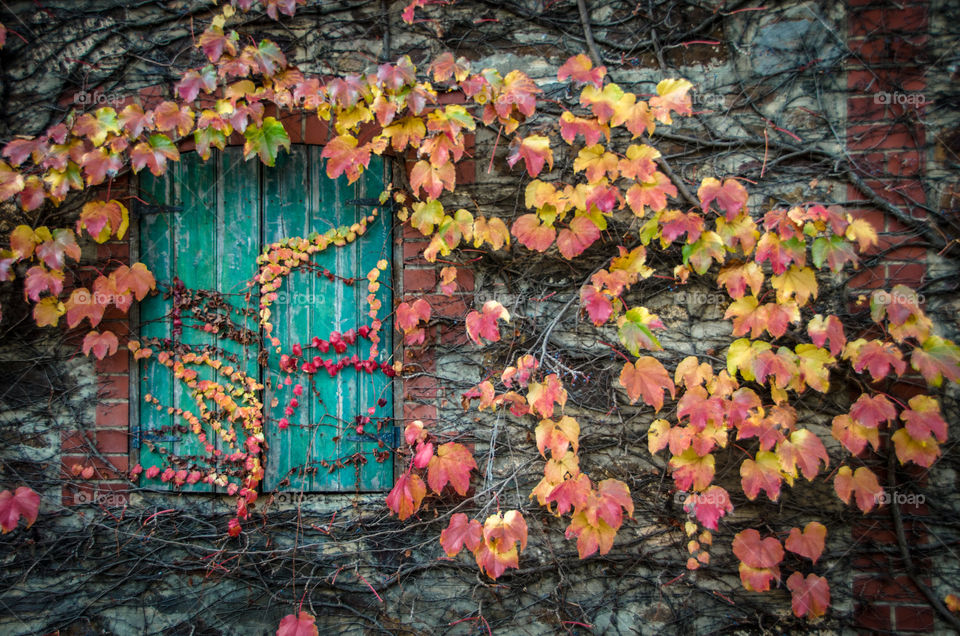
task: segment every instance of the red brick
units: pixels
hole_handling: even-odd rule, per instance
[[[109,373],[125,374],[129,372],[129,355],[127,349],[118,349],[116,354],[95,361],[95,369],[98,374]]]
[[[245,139],[244,135],[236,131],[235,131],[227,138],[227,145],[233,146],[236,145],[242,145],[245,143]]]
[[[856,604],[854,612],[854,621],[858,627],[875,630],[890,630],[892,626],[891,613],[891,607],[888,605],[872,604]]]
[[[476,162],[471,158],[465,158],[455,164],[455,180],[457,185],[468,185],[476,182]]]
[[[885,257],[889,260],[893,260],[908,261],[913,263],[926,261],[926,250],[920,247],[899,247],[885,254]]]
[[[329,129],[327,122],[313,115],[308,114],[304,116],[304,130],[305,128],[304,140],[309,144],[322,145],[327,143],[327,138],[329,134]]]
[[[102,430],[96,431],[95,436],[97,447],[101,453],[108,454],[125,454],[129,452],[129,436],[126,430],[112,429],[114,430]]]
[[[877,196],[896,206],[902,207],[916,217],[925,216],[925,212],[914,206],[925,203],[925,192],[921,183],[916,180],[896,180],[889,179],[882,181],[865,181],[866,185],[874,190]]]
[[[426,423],[436,422],[437,418],[437,410],[436,406],[425,404],[419,404],[408,402],[404,402],[404,417],[406,421],[420,420]]]
[[[125,263],[129,263],[130,257],[130,247],[128,243],[124,242],[109,242],[97,245],[97,260],[118,260]]]
[[[887,276],[884,264],[870,268],[863,268],[856,274],[852,277],[848,283],[849,289],[877,289],[885,286]]]
[[[854,580],[853,587],[853,597],[862,602],[868,602],[876,600],[885,601],[914,601],[923,602],[925,598],[907,574],[902,574],[891,578],[885,575],[878,575],[859,577]],[[924,583],[929,585],[929,580]]]
[[[113,403],[98,403],[96,409],[96,427],[101,428],[122,427],[126,429],[129,427],[129,405],[127,401]]]
[[[927,27],[928,17],[926,7],[918,6],[899,8],[872,8],[868,6],[862,11],[857,11],[848,16],[848,33],[853,36],[864,35],[882,36],[894,32],[921,32]]]
[[[61,432],[61,454],[84,452],[88,447],[88,441],[84,432],[80,431],[69,431],[65,430]]]
[[[288,135],[291,143],[298,144],[303,143],[302,124],[302,114],[298,111],[285,111],[279,119]]]
[[[852,530],[853,537],[855,541],[869,541],[877,544],[888,545],[892,545],[896,543],[896,535],[891,524],[886,521],[872,520],[864,520],[855,523]]]
[[[404,380],[404,394],[408,399],[419,400],[424,400],[436,398],[438,389],[436,377],[423,375]]]
[[[926,274],[926,266],[918,264],[912,264],[902,265],[892,264],[888,266],[888,286],[900,284],[906,285],[910,287],[916,287],[921,284]]]
[[[97,379],[98,389],[98,394],[101,399],[129,399],[129,377],[126,375],[98,375]]]
[[[437,279],[435,270],[431,269],[409,269],[404,269],[403,276],[403,281],[404,293],[431,291],[436,287]]]
[[[458,267],[456,280],[459,290],[463,292],[471,292],[475,290],[475,279],[473,270],[467,267]]]
[[[426,265],[429,263],[422,256],[423,252],[429,244],[427,241],[403,240],[403,255],[405,265],[418,264]]]
[[[883,38],[850,38],[848,42],[851,52],[860,57],[862,62],[869,65],[876,64],[880,62],[893,62],[903,65],[914,66],[927,63],[925,56],[926,47],[930,37],[925,34],[908,36],[895,36]]]
[[[404,241],[411,240],[424,240],[424,235],[420,231],[414,228],[408,224],[404,224],[403,229],[403,237]]]
[[[85,468],[90,466],[94,466],[95,472],[91,480],[112,479],[123,478],[129,469],[129,458],[127,454],[107,456],[109,462],[105,462],[98,458],[87,456],[61,456],[61,476],[68,479],[83,480],[82,476],[74,476],[72,471],[73,465],[78,464]]]
[[[854,125],[847,128],[847,145],[850,150],[873,151],[887,149],[912,149],[923,148],[925,141],[924,129],[920,127],[912,127],[901,124],[879,123],[878,124]]]
[[[431,295],[426,298],[432,308],[434,317],[441,317],[457,319],[462,319],[466,314],[469,308],[466,297],[460,296],[453,296],[449,297],[441,295]]]
[[[911,606],[897,606],[895,609],[895,627],[897,631],[922,631],[927,632],[932,630],[934,626],[934,613],[932,608],[928,606],[917,607]]]
[[[452,326],[442,326],[440,333],[441,344],[449,346],[461,346],[468,345],[470,342],[464,326],[461,324]]]

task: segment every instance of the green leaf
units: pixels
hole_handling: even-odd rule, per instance
[[[272,117],[266,117],[261,126],[251,125],[244,131],[246,142],[244,146],[244,157],[248,160],[255,154],[259,155],[262,162],[270,167],[274,166],[278,150],[282,145],[289,153],[290,147],[290,140],[281,123]]]

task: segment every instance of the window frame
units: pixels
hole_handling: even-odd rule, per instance
[[[384,441],[383,450],[391,453],[392,470],[383,471],[388,478],[385,483],[372,488],[344,486],[338,489],[307,489],[302,485],[291,485],[283,489],[267,488],[268,478],[266,473],[257,486],[258,493],[275,495],[282,503],[286,495],[319,496],[369,494],[383,494],[389,492],[403,468],[393,452],[401,445],[404,407],[402,383],[393,378],[387,378],[385,390],[391,395],[389,410],[377,416],[389,420],[391,424],[374,437]],[[392,287],[391,303],[385,302],[378,317],[383,323],[380,333],[388,335],[390,347],[380,349],[380,359],[402,360],[403,342],[393,334],[392,304],[397,303],[402,294],[403,266],[403,228],[395,221],[389,204],[381,207],[377,223],[388,223],[383,240],[391,242],[387,252],[391,261],[388,280],[380,280]],[[131,463],[139,463],[143,455],[144,431],[142,427],[141,409],[145,407],[142,388],[144,372],[143,362],[131,359],[130,368],[129,432],[131,437]],[[144,226],[143,203],[136,201],[129,244],[131,263],[140,260]],[[281,169],[262,165],[255,158],[250,160],[258,164],[260,223],[259,254],[269,242],[265,237],[265,221],[262,201],[265,196],[265,171]],[[188,492],[192,494],[223,495],[226,489],[202,484],[151,488],[161,492]],[[138,301],[130,310],[130,324],[139,338],[141,330],[141,307]],[[392,181],[393,162],[385,155],[380,166],[384,186]],[[138,197],[144,192],[139,179],[131,179],[130,192]],[[264,417],[264,434],[269,443],[272,432],[276,436],[275,422],[269,424]],[[362,182],[348,185],[344,177],[332,180],[338,187],[363,188]],[[269,411],[267,387],[260,391],[264,413]],[[209,160],[198,159],[204,164],[220,160],[221,151],[214,150]],[[265,470],[270,459],[270,450],[264,449],[260,457]],[[309,151],[313,147],[318,158],[320,144],[296,143]],[[263,381],[268,369],[257,364],[258,380]],[[361,282],[366,272],[357,271],[352,274]],[[357,307],[357,316],[362,320],[364,305]],[[260,329],[259,351],[263,351],[263,333]],[[364,449],[369,461],[375,461],[369,449]],[[358,339],[358,351],[368,342]],[[379,193],[364,192],[363,196],[369,198]],[[323,171],[318,170],[321,179],[329,179]],[[325,163],[318,163],[309,169],[321,168]],[[349,471],[351,467],[345,466],[338,471]],[[148,482],[147,489],[158,484]],[[353,431],[345,421],[346,431]],[[159,205],[168,206],[177,204],[164,203]],[[318,456],[314,461],[326,458]]]

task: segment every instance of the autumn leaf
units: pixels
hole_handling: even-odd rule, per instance
[[[689,264],[695,272],[702,275],[706,273],[713,261],[723,263],[725,259],[725,252],[722,238],[716,232],[706,231],[695,241],[683,246],[682,253],[684,266]]]
[[[878,394],[872,397],[865,394],[861,394],[851,407],[850,412],[851,417],[858,423],[869,428],[877,428],[883,421],[893,421],[897,414],[894,405],[883,395]]]
[[[118,239],[123,238],[129,224],[129,213],[126,207],[117,200],[108,201],[90,201],[83,206],[77,225],[77,232],[85,228],[97,243],[103,243],[115,234]]]
[[[578,84],[591,84],[598,89],[602,86],[604,76],[606,75],[606,66],[601,66],[594,68],[592,62],[589,57],[581,53],[568,59],[558,70],[558,80],[563,81],[568,78]]]
[[[500,219],[495,217],[488,219],[482,216],[476,218],[474,225],[474,246],[479,247],[485,242],[489,243],[494,250],[500,250],[504,245],[509,246],[510,242],[510,234],[504,222]]]
[[[426,492],[426,487],[420,476],[408,472],[400,476],[397,480],[394,487],[387,497],[386,502],[391,511],[397,514],[402,522],[417,511]]]
[[[923,439],[933,434],[941,442],[945,442],[947,438],[947,424],[942,417],[939,403],[937,399],[927,395],[918,395],[911,398],[908,403],[909,408],[903,410],[900,415],[900,419],[905,423],[905,427],[910,436],[916,439]]]
[[[590,217],[578,214],[570,223],[568,228],[561,229],[557,237],[557,246],[563,258],[572,259],[579,255],[591,245],[600,238],[600,230]]]
[[[671,111],[681,115],[692,115],[692,103],[688,92],[693,87],[689,81],[682,79],[665,79],[660,81],[656,87],[657,95],[650,98],[649,103],[658,121],[668,125],[672,124]]]
[[[428,484],[435,493],[439,494],[448,482],[453,486],[456,492],[462,496],[466,495],[469,486],[470,476],[470,470],[477,468],[475,460],[469,450],[461,444],[449,442],[439,446],[435,455],[430,459],[428,467]]]
[[[64,304],[55,297],[48,296],[41,299],[34,307],[32,314],[35,321],[39,327],[50,326],[56,326],[60,317],[67,311]]]
[[[500,335],[498,325],[498,320],[510,321],[510,314],[498,301],[490,300],[485,303],[481,312],[471,311],[466,318],[466,329],[469,337],[476,345],[482,345],[484,338],[492,342],[500,341]]]
[[[666,175],[656,170],[651,176],[649,180],[631,185],[625,195],[626,201],[636,216],[643,218],[645,206],[650,208],[655,212],[665,209],[667,205],[667,196],[677,197],[677,190]]]
[[[879,450],[879,436],[878,429],[863,426],[854,421],[848,414],[835,416],[832,422],[832,436],[840,442],[852,455],[859,455],[869,442],[875,450]]]
[[[578,421],[569,416],[562,416],[559,421],[548,419],[542,419],[535,431],[537,447],[541,455],[546,458],[545,452],[548,447],[551,451],[551,457],[560,458],[566,454],[568,448],[572,445],[574,453],[578,452],[580,427]]]
[[[551,226],[541,222],[537,214],[524,214],[517,218],[511,229],[512,234],[525,246],[530,249],[540,252],[544,252],[552,245],[556,235],[556,230]]]
[[[483,540],[483,530],[480,522],[475,519],[469,519],[465,513],[455,513],[451,518],[447,528],[441,531],[440,543],[448,557],[455,557],[464,546],[472,552],[478,548]]]
[[[866,252],[872,246],[878,245],[879,239],[876,231],[870,222],[862,218],[851,219],[846,229],[844,234],[846,238],[857,243],[860,253]]]
[[[897,457],[901,464],[912,462],[929,469],[941,454],[940,446],[930,434],[920,438],[913,437],[905,427],[894,432],[891,438],[894,443]]]
[[[180,154],[173,142],[164,134],[154,134],[149,136],[148,141],[137,143],[130,152],[130,159],[133,170],[136,174],[146,166],[154,176],[161,176],[166,169],[166,163],[168,159],[174,161],[179,160]]]
[[[825,467],[829,467],[829,458],[826,449],[818,436],[808,429],[799,429],[791,433],[789,438],[780,442],[777,451],[780,456],[780,465],[783,472],[791,477],[796,476],[796,467],[799,466],[803,475],[808,481],[812,481],[819,472],[820,462],[822,461]]]
[[[735,555],[741,561],[740,568],[741,581],[745,589],[750,591],[763,592],[769,590],[771,580],[780,580],[779,564],[783,559],[784,554],[783,549],[779,541],[773,537],[762,538],[758,531],[751,528],[736,534],[733,541],[732,548]]]
[[[282,619],[277,630],[276,636],[318,636],[319,632],[313,615],[302,611],[297,614],[289,614]]]
[[[602,143],[582,148],[574,161],[574,172],[584,171],[589,183],[598,183],[604,176],[609,175],[611,181],[615,180],[619,173],[619,161],[616,155],[606,151]]]
[[[683,491],[694,490],[700,491],[705,490],[713,479],[715,468],[715,458],[711,453],[700,457],[692,447],[687,449],[682,453],[671,458],[669,464],[673,471],[673,477],[678,489]]]
[[[97,331],[91,331],[85,336],[82,347],[84,354],[89,356],[91,352],[100,360],[109,355],[115,354],[119,345],[118,340],[115,334],[108,330],[101,334]]]
[[[755,460],[749,458],[744,460],[740,467],[741,481],[744,492],[751,501],[755,499],[762,489],[771,501],[777,501],[779,497],[782,478],[780,470],[780,460],[776,453],[765,451],[758,451]]]
[[[578,134],[583,136],[584,140],[588,146],[596,145],[603,136],[609,138],[609,126],[600,124],[596,118],[586,118],[574,116],[571,112],[565,110],[560,118],[560,130],[562,139],[569,144],[573,144]]]
[[[244,132],[245,141],[244,148],[244,157],[247,161],[256,154],[266,166],[274,167],[279,148],[283,147],[290,152],[290,140],[282,124],[273,117],[265,117],[261,125],[252,124],[248,126]]]
[[[827,530],[823,524],[811,520],[802,531],[797,527],[791,528],[789,535],[784,544],[787,550],[811,560],[815,564],[820,557],[824,549]]]
[[[817,314],[808,323],[807,331],[812,343],[821,348],[829,338],[830,344],[830,351],[831,355],[836,356],[842,352],[846,343],[846,339],[844,333],[842,324],[837,316],[833,315],[828,315],[825,319],[821,314]]]
[[[662,408],[664,397],[664,390],[670,390],[671,397],[675,397],[675,386],[667,371],[659,361],[649,355],[640,358],[634,363],[626,363],[620,373],[619,380],[621,384],[627,391],[631,404],[642,398],[644,402],[658,411]]]
[[[58,228],[49,233],[45,227],[37,228],[37,236],[45,239],[36,246],[35,251],[37,258],[41,259],[50,269],[63,269],[66,263],[66,255],[76,261],[80,261],[81,251],[76,241],[74,232],[68,228]]]
[[[929,385],[937,387],[941,386],[943,378],[956,382],[960,382],[960,347],[950,341],[937,336],[931,336],[923,342],[922,346],[914,349],[911,356],[911,367],[920,373]]]
[[[743,297],[748,285],[754,297],[758,295],[764,282],[764,275],[759,265],[753,261],[730,265],[721,269],[717,277],[717,284],[725,287],[731,298],[738,299]]]
[[[664,327],[657,315],[650,312],[642,306],[633,308],[618,318],[618,333],[620,341],[632,355],[639,356],[640,349],[652,351],[662,351],[662,346],[651,330]]]
[[[617,105],[624,96],[624,92],[618,85],[611,83],[602,88],[592,85],[585,86],[580,95],[580,104],[585,107],[589,107],[601,125],[610,121],[616,111]]]
[[[346,174],[350,184],[354,183],[360,176],[365,168],[369,165],[370,157],[370,148],[366,145],[358,148],[358,140],[350,135],[341,134],[328,142],[324,147],[321,156],[326,162],[326,173],[329,178],[336,179],[342,174]]]
[[[47,292],[57,298],[63,289],[64,273],[58,270],[49,271],[41,265],[29,268],[26,273],[24,281],[24,296],[36,302],[40,300],[40,293]]]
[[[777,302],[783,304],[794,298],[800,307],[806,305],[810,297],[816,298],[818,294],[818,287],[814,270],[807,267],[802,268],[792,265],[786,272],[771,277],[770,282],[772,287],[777,290]]]
[[[542,383],[532,382],[528,384],[527,400],[532,410],[544,418],[552,418],[555,403],[562,407],[566,404],[567,394],[556,374],[549,374]]]
[[[842,466],[838,471],[834,479],[834,489],[839,498],[845,503],[849,503],[851,492],[855,496],[857,505],[865,514],[878,504],[883,494],[883,490],[880,486],[875,474],[868,467],[860,467],[854,472],[847,466]]]
[[[748,191],[735,179],[726,179],[722,184],[717,178],[710,177],[703,179],[696,195],[701,203],[701,208],[705,214],[708,211],[712,202],[716,202],[718,209],[724,210],[727,221],[733,221],[741,211],[745,210],[748,198]]]
[[[25,519],[27,529],[35,522],[38,515],[40,500],[40,496],[29,487],[21,486],[13,493],[8,490],[0,491],[0,530],[5,534],[16,528],[21,517]]]
[[[810,618],[816,618],[824,615],[830,604],[830,595],[829,584],[825,578],[812,573],[808,574],[806,578],[799,572],[793,572],[787,580],[787,587],[792,593],[791,601],[793,614],[799,618],[806,616]]]
[[[514,166],[520,158],[523,158],[528,174],[532,177],[538,177],[545,162],[552,171],[553,163],[553,156],[550,146],[550,138],[540,135],[531,135],[524,138],[514,137],[507,160],[510,167]]]
[[[602,293],[595,285],[587,284],[581,288],[580,298],[582,306],[586,311],[594,325],[599,326],[605,323],[613,313],[613,302],[610,297]]]
[[[714,530],[718,530],[718,520],[734,509],[729,497],[729,493],[723,488],[719,486],[711,486],[703,492],[691,494],[686,500],[685,507],[689,504],[693,509],[698,521],[705,527]]]
[[[818,268],[822,268],[823,264],[827,264],[832,272],[837,273],[841,271],[846,263],[850,262],[855,265],[859,262],[850,242],[839,236],[834,235],[829,237],[818,237],[811,246],[811,254],[814,265]]]

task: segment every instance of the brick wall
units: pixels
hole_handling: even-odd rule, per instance
[[[890,3],[848,0],[848,43],[853,55],[848,66],[848,123],[846,143],[857,173],[879,197],[918,219],[927,215],[919,206],[927,201],[921,180],[926,164],[925,128],[920,120],[923,106],[925,48],[928,38],[929,7],[926,1]],[[934,611],[908,574],[904,560],[900,557],[891,506],[884,506],[859,520],[852,529],[857,551],[853,560],[854,621],[862,630],[907,632],[928,631],[934,628]],[[926,251],[912,244],[913,229],[878,209],[861,189],[848,185],[847,199],[858,208],[855,213],[872,223],[882,239],[873,254],[872,266],[863,268],[849,283],[852,290],[889,289],[898,283],[917,288],[926,276]],[[914,547],[930,541],[922,520],[927,508],[921,504],[900,504],[907,544]],[[884,483],[889,483],[886,462],[879,459],[870,465]],[[911,397],[913,388],[906,382],[894,390],[902,400]],[[922,573],[931,563],[914,558],[914,567]],[[915,471],[906,476],[921,480],[926,471]],[[888,441],[884,438],[881,453],[886,454]],[[920,577],[924,585],[930,586],[931,580]]]

